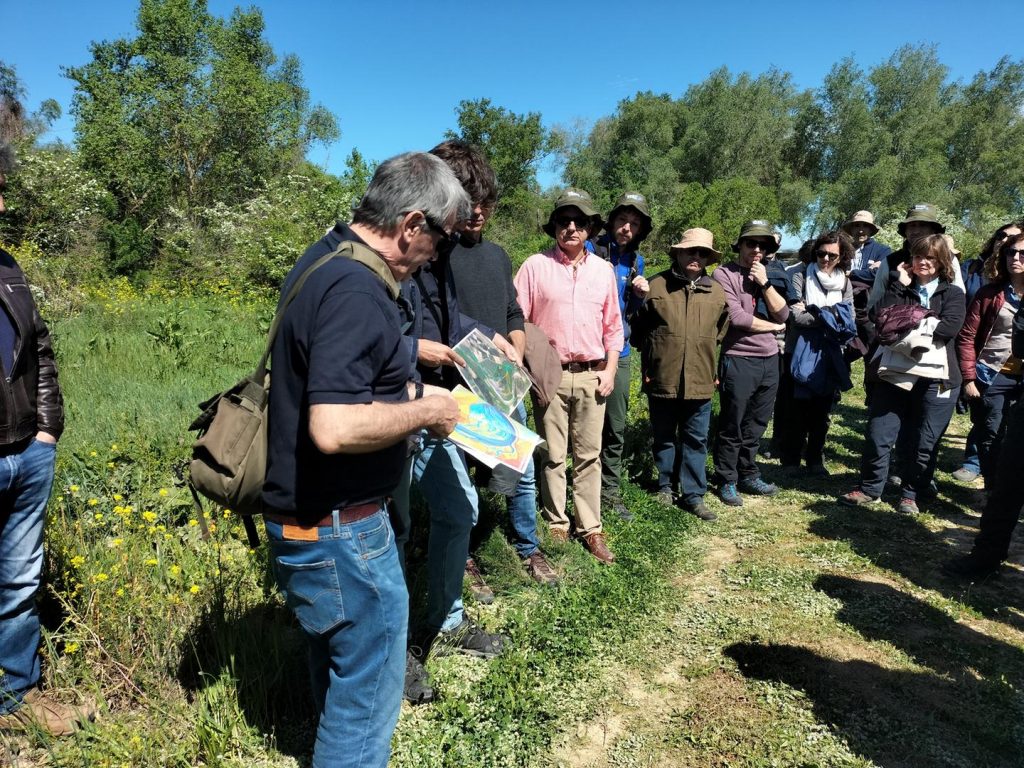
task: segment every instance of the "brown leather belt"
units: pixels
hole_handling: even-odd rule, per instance
[[[590,361],[572,361],[561,365],[563,371],[572,373],[576,373],[594,370],[604,362],[604,360],[592,360]]]
[[[338,512],[339,524],[350,524],[364,519],[376,513],[388,499],[383,499],[378,501],[341,508]],[[283,526],[291,526],[303,528],[333,527],[333,512],[329,513],[324,517],[315,521],[297,518],[292,516],[269,512],[265,512],[264,517]]]

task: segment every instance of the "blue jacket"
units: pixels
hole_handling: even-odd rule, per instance
[[[795,382],[794,397],[800,399],[816,396],[829,396],[837,390],[847,391],[852,387],[848,366],[843,355],[843,346],[858,334],[852,307],[843,301],[830,307],[820,308],[816,306],[809,307],[807,311],[818,315],[819,325],[800,329],[793,349],[790,370]]]
[[[862,252],[862,262],[860,267],[867,270],[869,262],[884,262],[886,258],[892,251],[890,247],[869,238],[863,247]]]
[[[607,233],[598,238],[593,251],[611,264],[615,273],[618,290],[619,306],[623,321],[624,343],[620,358],[626,358],[630,353],[630,320],[643,305],[643,301],[632,292],[632,282],[635,277],[644,274],[645,263],[642,255],[638,251],[630,252],[622,252],[619,246]]]

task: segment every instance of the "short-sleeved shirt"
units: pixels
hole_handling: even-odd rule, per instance
[[[271,353],[272,384],[269,406],[268,469],[263,498],[270,507],[305,519],[319,519],[334,509],[384,498],[397,486],[407,450],[404,440],[382,450],[361,454],[324,454],[317,449],[309,434],[309,407],[316,404],[364,404],[377,401],[398,403],[408,399],[406,385],[413,372],[398,307],[381,278],[361,264],[340,256],[326,263],[307,281],[285,313]],[[347,226],[341,225],[307,250],[287,277],[281,297],[308,266],[335,248],[340,239],[362,242]]]

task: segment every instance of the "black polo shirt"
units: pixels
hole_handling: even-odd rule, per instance
[[[396,303],[381,278],[359,263],[339,256],[322,266],[310,278],[286,311],[271,353],[272,382],[269,406],[268,470],[262,498],[272,508],[310,519],[322,517],[333,509],[385,497],[397,486],[407,451],[404,439],[389,448],[363,454],[322,454],[309,437],[309,407],[314,404],[364,404],[372,401],[401,402],[408,399],[406,385],[412,374],[409,346],[402,334],[402,321]],[[282,289],[282,298],[301,273],[323,255],[332,251],[342,239],[362,242],[349,227],[340,224],[304,253],[288,276]]]

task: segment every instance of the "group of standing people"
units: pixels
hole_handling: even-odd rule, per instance
[[[1004,556],[1022,499],[1015,488],[995,483],[994,466],[1009,467],[1020,452],[998,451],[1004,424],[1024,435],[1024,416],[1019,409],[1024,323],[1017,314],[1024,285],[1024,233],[1013,223],[993,235],[981,263],[960,265],[932,205],[914,205],[898,227],[906,242],[895,253],[872,240],[878,229],[866,210],[807,243],[792,267],[775,258],[782,238],[771,223],[757,218],[742,225],[726,264],[709,230],[692,227],[669,248],[670,266],[648,279],[640,246],[654,227],[646,198],[626,191],[604,217],[583,190],[567,189],[558,197],[543,226],[552,247],[527,258],[514,276],[508,253],[482,236],[499,194],[493,171],[477,148],[448,140],[427,153],[406,153],[380,164],[349,224],[339,222],[302,255],[284,283],[282,298],[299,284],[274,340],[264,517],[276,582],[309,640],[309,665],[318,720],[313,766],[386,765],[402,697],[419,704],[436,697],[423,664],[428,653],[459,652],[490,659],[502,653],[510,641],[471,622],[461,601],[466,577],[481,603],[494,599],[470,553],[470,534],[480,515],[479,486],[506,497],[511,542],[527,574],[543,585],[561,578],[540,547],[537,505],[554,541],[576,539],[603,565],[616,561],[602,525],[602,510],[632,520],[621,489],[633,346],[639,351],[641,389],[647,397],[658,500],[709,521],[717,517],[706,503],[713,394],[721,397],[711,479],[723,504],[742,507],[745,494],[771,496],[778,486],[763,478],[755,458],[774,411],[774,451],[786,475],[805,463],[810,475],[829,476],[824,451],[831,410],[850,382],[850,362],[862,355],[867,360],[868,417],[860,483],[839,501],[856,506],[876,503],[887,481],[899,475],[900,511],[913,513],[932,490],[937,445],[963,392],[973,417],[972,450],[992,494],[975,551],[950,567],[962,576],[990,572]],[[42,520],[53,472],[52,447],[62,428],[62,409],[50,342],[16,263],[0,252],[0,357],[14,409],[0,412],[0,468],[12,474],[0,516],[0,664],[5,672],[0,728],[40,726],[62,734],[89,713],[63,707],[38,693],[38,618],[34,608],[41,558]],[[456,344],[473,330],[485,334],[510,361],[526,366],[533,380],[533,422],[545,445],[522,473],[474,466],[449,438],[460,416],[452,391],[458,381]],[[430,529],[425,566],[427,601],[419,626],[411,625],[405,560],[414,488],[424,499]],[[528,411],[522,403],[510,416],[526,425]],[[315,263],[317,280],[303,279]]]

